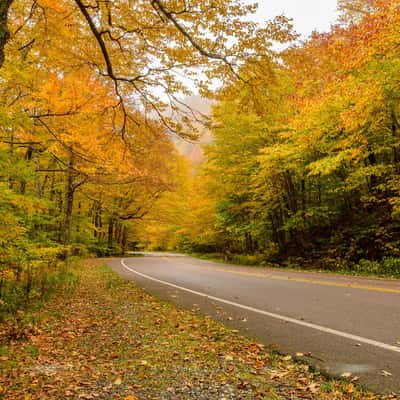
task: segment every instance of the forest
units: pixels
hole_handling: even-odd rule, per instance
[[[114,255],[134,250],[151,249],[198,253],[211,253],[226,260],[261,265],[277,264],[392,275],[400,275],[400,4],[398,0],[339,0],[340,18],[328,33],[315,33],[306,40],[299,40],[288,17],[280,16],[261,27],[246,18],[257,9],[238,0],[206,2],[154,1],[98,1],[6,0],[0,6],[0,241],[0,313],[14,311],[33,298],[42,298],[61,281],[68,278],[67,264],[75,257]],[[193,163],[176,147],[176,137],[189,143],[199,142],[205,130],[212,140],[202,146],[201,162]],[[209,116],[184,103],[193,83],[213,107]]]
[[[182,218],[180,224],[169,224],[169,230],[154,226],[149,241],[156,247],[180,248],[199,253],[214,253],[221,258],[249,264],[264,264],[277,263],[308,268],[395,275],[400,274],[400,191],[399,177],[400,167],[400,70],[400,3],[396,1],[340,2],[340,19],[328,33],[315,33],[306,41],[292,45],[274,57],[244,64],[240,72],[245,79],[223,87],[219,92],[213,107],[210,125],[212,142],[204,146],[204,160],[194,173],[188,195],[182,204]]]

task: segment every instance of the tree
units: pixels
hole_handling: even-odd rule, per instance
[[[240,66],[247,60],[271,57],[271,40],[284,41],[290,38],[288,21],[281,17],[261,28],[246,18],[256,10],[256,5],[245,4],[240,0],[205,2],[201,1],[185,2],[154,0],[139,0],[128,3],[121,1],[97,1],[86,3],[80,0],[57,2],[46,0],[36,1],[18,0],[11,9],[10,15],[12,38],[9,47],[26,54],[27,61],[42,65],[60,73],[73,69],[90,68],[92,72],[106,80],[110,91],[115,97],[114,109],[121,114],[119,130],[124,136],[127,120],[132,118],[130,110],[139,108],[150,118],[157,116],[172,133],[190,134],[191,120],[200,119],[200,115],[182,103],[178,95],[190,93],[186,81],[193,80],[203,93],[207,93],[214,79],[225,81],[235,76],[240,78]]]
[[[360,23],[365,16],[374,12],[378,4],[377,0],[338,0],[338,9],[340,12],[340,16],[339,21],[345,24],[355,24]]]
[[[14,0],[6,0],[1,2],[0,7],[0,69],[5,59],[4,50],[4,48],[9,38],[8,21],[8,15],[9,9],[13,1]]]
[[[265,258],[275,258],[277,248],[281,258],[302,255],[307,258],[325,255],[327,259],[326,265],[336,267],[336,256],[354,264],[363,258],[376,259],[398,255],[399,231],[399,110],[399,57],[398,46],[400,23],[397,1],[383,0],[370,2],[346,2],[346,7],[362,5],[355,21],[333,27],[330,32],[322,34],[315,33],[309,40],[283,51],[278,62],[268,61],[244,64],[240,70],[241,76],[247,78],[246,86],[240,81],[223,88],[219,93],[219,104],[214,108],[213,127],[214,142],[208,147],[205,167],[210,189],[209,196],[214,199],[216,214],[214,232],[225,232],[219,238],[233,253],[264,253]]]
[[[109,254],[124,251],[134,240],[133,221],[143,218],[152,208],[157,198],[163,193],[174,189],[173,177],[178,157],[163,123],[147,119],[138,111],[131,111],[126,122],[126,136],[120,136],[120,128],[123,116],[115,112],[114,97],[110,92],[106,81],[92,74],[89,68],[72,69],[61,73],[40,63],[28,62],[29,54],[23,56],[18,52],[10,53],[13,62],[6,62],[2,70],[2,79],[0,83],[0,191],[0,234],[2,245],[0,256],[0,312],[28,303],[32,296],[44,295],[52,275],[59,273],[60,259],[72,254],[81,254],[88,249],[99,254]]]

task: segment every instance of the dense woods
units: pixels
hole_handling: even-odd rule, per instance
[[[179,232],[182,246],[195,251],[222,253],[228,258],[254,263],[281,261],[338,270],[343,269],[380,273],[398,274],[400,270],[399,252],[400,236],[399,158],[400,144],[399,62],[400,58],[400,5],[397,0],[377,1],[341,1],[341,21],[327,33],[315,33],[307,41],[290,47],[275,57],[241,66],[241,74],[247,79],[224,87],[218,94],[218,101],[213,110],[211,129],[214,141],[205,147],[206,160],[197,172],[193,190]]]
[[[190,93],[187,82],[194,80],[204,95],[215,77],[226,82],[239,78],[240,63],[268,55],[272,39],[289,34],[288,20],[281,18],[260,27],[244,18],[256,10],[254,5],[243,5],[241,1],[215,1],[213,7],[201,1],[195,1],[185,5],[175,1],[93,1],[11,0],[1,2],[0,11],[0,266],[0,314],[16,311],[33,300],[45,297],[51,288],[71,278],[66,268],[72,256],[121,254],[138,246],[142,227],[139,222],[147,216],[162,213],[168,197],[184,186],[191,169],[173,145],[173,137],[196,139],[203,114],[182,103],[182,98]],[[168,212],[175,207],[171,201]]]
[[[400,13],[398,0],[340,1],[341,19],[328,33],[315,33],[306,42],[297,42],[288,19],[281,16],[261,27],[248,18],[257,9],[238,0],[206,2],[152,1],[37,1],[18,0],[1,2],[0,11],[0,312],[14,311],[33,298],[44,298],[49,289],[68,277],[64,264],[72,257],[88,254],[109,255],[142,248],[218,253],[227,258],[257,263],[294,261],[334,269],[345,267],[392,274],[399,273],[400,215]],[[177,152],[173,137],[195,140],[204,128],[205,115],[182,102],[194,81],[202,96],[213,98],[213,113],[207,123],[213,142],[204,146],[204,162],[194,167]]]

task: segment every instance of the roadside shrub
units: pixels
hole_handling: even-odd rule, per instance
[[[342,258],[336,257],[334,258],[328,257],[324,258],[323,257],[321,264],[322,264],[320,269],[335,272],[352,272],[353,270],[352,264],[348,261]]]
[[[400,258],[396,257],[386,257],[379,261],[368,260],[362,259],[359,263],[354,266],[354,272],[366,274],[382,275],[387,276],[393,276],[400,277]]]
[[[231,261],[236,264],[253,266],[258,265],[260,265],[263,261],[264,260],[262,255],[258,254],[254,255],[242,255],[238,254],[233,256]]]
[[[278,244],[272,241],[269,241],[265,246],[263,250],[263,261],[276,262],[278,259],[279,254],[280,250]]]
[[[102,271],[104,275],[105,279],[105,287],[108,289],[112,289],[120,287],[124,282],[118,275],[113,272],[111,268],[107,266],[103,266]]]
[[[15,248],[13,252],[0,259],[0,320],[4,320],[22,310],[39,305],[52,294],[60,290],[70,290],[78,283],[72,267],[76,264],[77,257],[71,257],[65,260],[63,259],[64,254],[68,252],[66,248],[62,246],[52,247],[44,247],[32,245],[21,248]]]
[[[0,322],[7,315],[14,314],[23,306],[24,292],[23,288],[20,286],[16,286],[8,282],[3,282],[2,284],[0,296]]]
[[[56,292],[61,291],[69,292],[73,290],[79,282],[79,278],[74,272],[62,266],[61,269],[52,273],[45,274],[43,277],[41,289],[41,294],[43,298],[47,298]]]
[[[398,277],[400,277],[400,258],[398,257],[387,257],[382,260],[381,264],[382,268],[382,272],[386,275],[390,275]]]
[[[378,261],[362,259],[357,263],[359,264],[355,264],[353,268],[354,272],[361,273],[366,274],[364,273],[371,274],[379,274],[381,267],[380,263]]]

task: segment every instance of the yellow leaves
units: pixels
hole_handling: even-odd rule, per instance
[[[355,384],[351,383],[349,384],[348,384],[346,388],[346,392],[350,394],[354,393],[355,389],[354,385]]]
[[[275,380],[279,380],[287,376],[290,372],[291,371],[285,370],[271,370],[267,372],[269,373],[270,379]]]
[[[106,89],[99,81],[92,78],[90,74],[89,70],[79,69],[81,70],[58,74],[49,74],[44,83],[37,82],[37,94],[35,92],[36,106],[51,110],[51,114],[62,114],[66,116],[73,117],[77,112],[82,113],[103,111],[115,103],[111,96],[109,96]]]
[[[114,100],[114,106],[123,98],[125,109],[144,110],[148,113],[158,114],[167,120],[171,128],[182,132],[184,117],[178,118],[168,118],[164,111],[171,106],[175,113],[181,106],[177,94],[188,93],[189,89],[181,78],[182,74],[199,79],[198,68],[203,69],[208,77],[203,80],[204,90],[211,89],[213,78],[232,77],[232,70],[251,54],[256,58],[261,53],[266,59],[272,39],[284,41],[291,38],[290,25],[285,17],[280,17],[264,29],[246,18],[256,9],[256,4],[244,4],[239,0],[205,2],[200,0],[193,1],[188,9],[182,12],[180,2],[168,2],[168,11],[162,19],[155,10],[157,2],[130,2],[119,0],[111,2],[99,2],[88,7],[88,15],[84,18],[75,3],[70,1],[40,0],[29,17],[31,24],[26,24],[17,37],[22,39],[17,49],[35,38],[32,51],[27,52],[28,60],[43,74],[50,71],[59,76],[82,70],[89,70],[92,77],[98,77],[108,89],[108,95]],[[25,21],[19,14],[23,11],[19,9],[9,17],[16,29]],[[119,78],[117,83],[104,76],[112,71],[114,76]],[[225,54],[231,54],[232,66],[227,66]],[[212,62],[208,62],[207,53],[213,53]],[[37,9],[44,9],[45,19]],[[93,22],[91,29],[87,22],[88,18]],[[46,76],[41,76],[42,82],[47,82]],[[158,12],[163,13],[159,3]],[[75,96],[82,96],[79,90]],[[92,31],[97,30],[96,38]],[[98,41],[102,44],[101,52]]]
[[[122,383],[122,379],[121,377],[117,377],[114,381],[113,384],[117,386],[121,385]]]
[[[8,281],[6,282],[14,281],[15,279],[15,273],[13,270],[9,269],[3,269],[5,270],[0,270],[0,280],[3,281]],[[1,298],[0,301],[1,303]]]
[[[64,1],[52,0],[39,0],[38,3],[41,7],[46,8],[53,10],[57,12],[63,12],[66,10],[65,3]]]
[[[309,176],[325,176],[330,175],[336,171],[342,166],[344,162],[349,160],[348,155],[350,154],[346,151],[345,151],[333,156],[327,156],[309,164],[308,167],[309,172]]]

